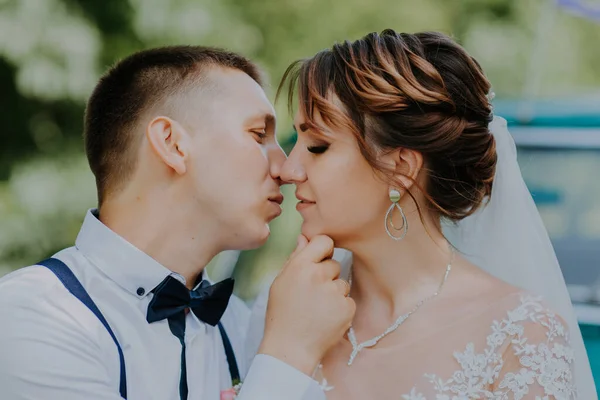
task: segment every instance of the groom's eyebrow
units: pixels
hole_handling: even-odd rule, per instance
[[[265,124],[266,125],[274,123],[276,119],[275,115],[269,112],[262,112],[264,113],[259,113],[254,115],[250,117],[246,120],[247,123],[264,122]]]
[[[271,114],[272,113],[267,113],[265,116],[265,126],[268,132],[269,131],[274,132],[275,130],[276,123],[276,119],[275,115]]]
[[[276,121],[276,116],[270,112],[266,111],[261,113],[255,114],[254,116],[250,117],[246,120],[246,124],[249,125],[255,124],[261,122],[263,122],[267,130],[274,130]]]
[[[275,115],[271,114],[272,113],[267,113],[265,116],[265,125],[268,126],[272,125],[275,123],[276,119]]]

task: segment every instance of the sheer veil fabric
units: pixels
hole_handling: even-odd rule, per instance
[[[508,129],[506,120],[496,115],[489,127],[496,141],[498,159],[495,178],[489,203],[477,212],[455,225],[445,224],[444,232],[451,242],[469,261],[506,282],[542,297],[569,325],[571,345],[575,353],[575,380],[580,399],[596,399],[597,395],[586,350],[564,278],[546,229],[530,193],[523,179],[517,159],[516,145]]]

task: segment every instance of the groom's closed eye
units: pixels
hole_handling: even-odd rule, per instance
[[[272,133],[274,133],[275,125],[276,120],[274,115],[270,113],[263,113],[255,115],[247,120],[248,131],[254,135],[258,143],[262,144],[267,137]]]
[[[264,140],[267,136],[267,133],[265,128],[259,129],[261,128],[257,129],[252,129],[251,132],[252,133],[256,136],[257,142],[262,144]]]

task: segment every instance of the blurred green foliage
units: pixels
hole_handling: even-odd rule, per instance
[[[592,91],[600,86],[599,25],[554,9],[553,0],[236,0],[0,0],[0,274],[36,261],[72,244],[86,209],[95,206],[95,187],[84,158],[81,136],[84,104],[100,73],[117,60],[136,50],[165,44],[200,44],[226,47],[252,57],[269,73],[271,86],[266,89],[272,97],[280,76],[291,61],[308,56],[339,41],[357,38],[368,32],[391,28],[402,31],[440,30],[455,37],[480,61],[494,85],[496,94],[505,97],[519,97],[533,76],[540,85],[531,89],[539,96],[555,96]],[[277,270],[292,249],[300,221],[291,201],[285,201],[285,215],[273,223],[273,234],[265,248],[241,254],[235,273],[242,284],[237,286],[238,294],[247,299],[252,298],[264,276]],[[281,139],[289,138],[290,119],[282,100],[277,106]],[[542,45],[539,67],[528,70],[533,52]],[[293,198],[292,189],[287,188],[288,199]]]

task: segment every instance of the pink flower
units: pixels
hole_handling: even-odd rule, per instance
[[[234,388],[232,388],[225,390],[221,391],[220,398],[220,400],[233,400],[236,398],[237,394]]]

